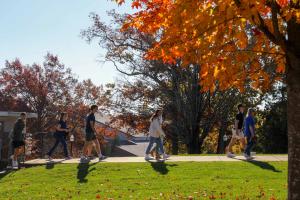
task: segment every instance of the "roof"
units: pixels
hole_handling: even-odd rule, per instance
[[[19,117],[22,112],[18,112],[4,111],[0,111],[0,117]],[[35,113],[26,113],[25,111],[27,118],[37,118],[37,114]]]

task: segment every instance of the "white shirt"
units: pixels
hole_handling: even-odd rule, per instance
[[[152,137],[158,138],[158,137],[162,136],[166,135],[165,134],[161,127],[162,119],[162,117],[156,117],[158,118],[154,118],[150,125],[149,130],[149,135]]]

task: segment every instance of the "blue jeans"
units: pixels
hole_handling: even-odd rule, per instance
[[[255,142],[252,137],[252,140],[250,136],[246,136],[247,141],[247,145],[244,152],[246,154],[249,156],[251,155],[251,151],[254,145],[255,145]]]
[[[60,142],[63,146],[64,154],[65,157],[68,157],[69,153],[68,155],[68,150],[65,136],[64,134],[56,133],[54,134],[56,135],[54,135],[56,139],[56,141],[54,145],[51,149],[47,154],[49,156],[51,156],[56,148],[57,148],[57,147]]]
[[[163,146],[162,142],[160,137],[156,138],[157,137],[150,137],[150,141],[148,146],[146,150],[146,154],[149,154],[151,149],[152,149],[153,144],[156,143],[156,145],[159,149],[161,154],[162,152],[162,154],[164,153]]]

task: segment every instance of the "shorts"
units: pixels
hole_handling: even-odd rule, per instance
[[[13,142],[12,140],[12,145],[14,149],[17,148],[21,147],[25,145],[25,142],[23,141],[18,141],[14,140]]]
[[[236,129],[233,128],[232,131],[232,138],[239,139],[241,139],[245,137],[242,131],[243,130],[238,130],[238,132],[237,130],[238,134],[236,134]]]
[[[95,133],[93,132],[86,132],[85,139],[87,141],[92,141],[96,139],[97,139]]]

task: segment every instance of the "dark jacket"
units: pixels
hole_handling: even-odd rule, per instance
[[[12,139],[15,141],[23,141],[24,139],[23,132],[22,134],[24,127],[25,129],[25,124],[23,120],[21,119],[19,119],[15,122],[12,134]]]

